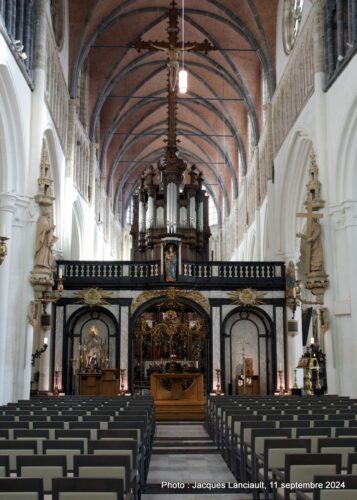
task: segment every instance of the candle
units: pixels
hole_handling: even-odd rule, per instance
[[[62,279],[63,275],[63,271],[62,267],[59,267],[58,274],[59,279]]]
[[[0,226],[0,237],[5,237],[6,235],[6,228],[5,224],[2,223]]]
[[[44,337],[44,344],[46,344],[47,346],[48,342],[48,337]]]
[[[311,345],[315,344],[314,343],[314,337],[312,337],[311,340]]]

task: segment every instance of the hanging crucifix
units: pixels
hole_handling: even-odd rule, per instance
[[[133,46],[139,52],[142,50],[159,50],[165,52],[168,58],[168,138],[167,143],[168,147],[176,148],[176,106],[177,88],[179,68],[179,56],[183,51],[200,52],[206,54],[210,51],[218,49],[206,39],[202,42],[178,42],[178,35],[179,31],[178,22],[178,13],[176,0],[171,0],[170,9],[168,14],[169,22],[167,30],[168,34],[168,41],[144,41],[140,38],[134,42]]]

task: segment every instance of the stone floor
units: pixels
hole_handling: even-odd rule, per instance
[[[235,492],[233,488],[236,480],[208,435],[202,423],[192,423],[179,422],[175,423],[157,423],[156,431],[145,494],[141,495],[143,500],[251,500],[253,495]]]

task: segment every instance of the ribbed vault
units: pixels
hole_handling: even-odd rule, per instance
[[[85,124],[90,138],[99,144],[99,157],[101,176],[115,208],[125,209],[142,172],[151,162],[155,164],[163,151],[167,120],[166,96],[167,66],[166,54],[161,51],[138,51],[130,46],[139,36],[144,40],[164,40],[167,36],[167,14],[171,0],[75,0],[70,2],[70,88],[72,97],[83,99],[83,77],[87,70],[86,92],[87,96]],[[178,97],[177,125],[180,155],[185,161],[196,164],[203,172],[206,186],[216,204],[219,218],[226,216],[238,191],[240,177],[246,173],[252,148],[258,142],[262,121],[262,105],[271,95],[274,89],[274,59],[277,0],[185,0],[185,40],[200,42],[207,38],[218,50],[206,54],[185,52],[185,66],[189,73],[189,92]],[[177,1],[177,8],[181,10],[181,0]]]

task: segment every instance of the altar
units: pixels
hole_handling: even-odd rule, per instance
[[[156,408],[156,416],[157,420],[200,420],[204,418],[204,408],[205,404],[203,375],[200,373],[152,373],[150,379],[150,387],[152,396],[153,396]]]

